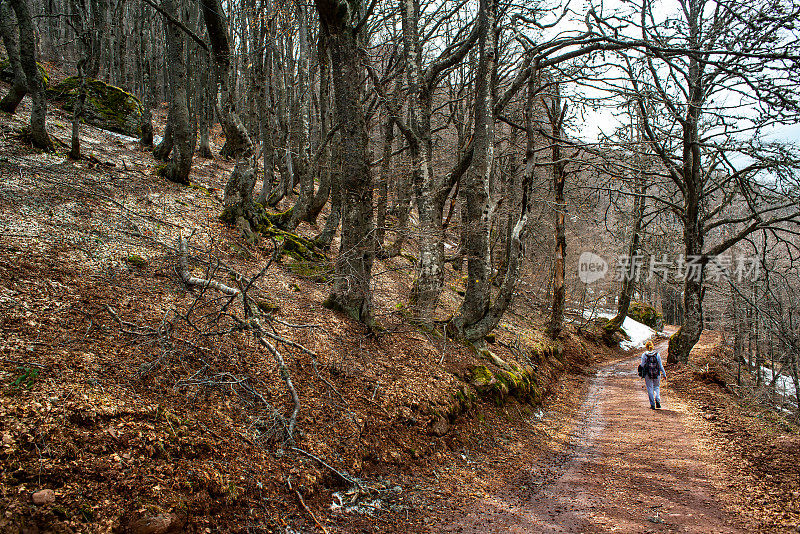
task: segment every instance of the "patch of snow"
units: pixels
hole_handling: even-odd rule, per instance
[[[163,137],[158,135],[154,135],[153,140],[153,145],[156,146],[160,144],[163,140]]]
[[[599,317],[612,318],[617,314],[613,311],[608,309],[600,308],[595,309],[587,309],[582,312],[583,317],[586,319],[593,319]]]
[[[621,328],[631,340],[625,340],[620,343],[621,348],[628,350],[645,347],[644,346],[646,342],[656,335],[656,331],[649,327],[626,316]]]
[[[625,350],[630,350],[644,347],[645,343],[657,334],[655,330],[647,326],[628,317],[627,316],[620,327],[630,339],[620,342],[620,347]],[[598,309],[593,311],[589,310],[583,312],[584,318],[589,319],[596,317],[613,318],[617,314],[609,310]]]
[[[791,396],[796,397],[796,390],[792,378],[784,375],[778,375],[775,381],[775,391],[779,394],[786,396]],[[761,368],[764,379],[766,383],[770,383],[773,378],[773,373],[771,369],[762,366]]]
[[[139,140],[140,139],[107,130],[104,130],[105,133],[114,137],[116,137],[124,141],[131,142],[138,142]]]

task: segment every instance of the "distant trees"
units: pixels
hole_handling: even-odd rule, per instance
[[[770,127],[793,121],[800,112],[790,81],[800,76],[800,44],[792,31],[800,7],[770,0],[744,4],[733,2],[712,3],[704,0],[687,0],[662,23],[654,23],[656,4],[647,0],[638,9],[640,60],[622,63],[637,95],[644,134],[673,186],[675,197],[665,195],[658,200],[672,209],[682,223],[685,259],[695,267],[684,283],[683,325],[670,341],[669,362],[685,361],[703,330],[703,292],[706,264],[755,231],[768,228],[780,233],[786,224],[800,222],[796,184],[789,179],[798,166],[790,148],[763,139]],[[738,225],[737,231],[725,239],[715,239],[715,229]],[[746,205],[744,211],[732,214],[732,207]]]
[[[672,293],[663,309],[683,315],[681,331],[671,340],[671,359],[684,360],[703,329],[704,268],[711,259],[760,229],[782,233],[798,220],[794,151],[764,138],[771,127],[797,120],[799,110],[792,80],[798,78],[797,6],[780,0],[762,0],[746,5],[685,0],[673,9],[651,1],[625,4],[614,15],[596,5],[572,20],[570,9],[539,3],[397,1],[315,0],[314,6],[258,0],[188,2],[184,0],[52,0],[51,16],[31,18],[26,0],[2,0],[0,28],[14,78],[0,105],[12,112],[27,92],[32,96],[31,140],[48,150],[45,92],[36,67],[33,35],[39,30],[42,50],[84,81],[97,77],[135,92],[142,99],[141,144],[154,144],[150,109],[167,100],[168,118],[154,156],[167,162],[162,175],[180,184],[189,183],[194,154],[211,157],[215,120],[226,141],[218,155],[233,162],[225,187],[224,220],[238,223],[250,239],[267,218],[286,232],[313,232],[316,246],[327,249],[340,236],[328,305],[368,324],[374,323],[372,265],[376,255],[389,263],[411,260],[408,296],[413,322],[428,330],[445,321],[452,336],[479,343],[510,307],[533,248],[546,258],[535,265],[547,282],[540,302],[548,335],[558,338],[578,297],[570,292],[572,248],[567,236],[576,229],[567,215],[577,198],[571,177],[596,164],[595,182],[586,188],[626,198],[613,243],[633,255],[643,247],[641,228],[649,222],[645,208],[680,229],[684,259],[699,262],[698,278],[684,281],[681,307]],[[638,137],[611,153],[576,138],[582,119],[581,99],[599,88],[607,91],[594,102],[611,107],[636,107]],[[637,288],[623,278],[611,331],[620,325]],[[449,274],[463,284],[463,300],[440,302]],[[80,98],[76,98],[72,154],[80,158]],[[614,171],[623,177],[621,187],[608,177]],[[315,224],[324,213],[324,228]]]

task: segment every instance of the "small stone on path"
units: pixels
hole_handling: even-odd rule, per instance
[[[41,505],[50,504],[55,502],[55,492],[51,489],[43,489],[32,494],[32,499],[35,505]]]

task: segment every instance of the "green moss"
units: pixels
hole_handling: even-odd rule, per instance
[[[476,365],[469,369],[470,383],[477,388],[490,386],[496,382],[493,373],[484,365]]]
[[[84,117],[87,123],[106,129],[127,135],[134,136],[139,135],[139,124],[143,109],[140,101],[132,94],[119,88],[94,79],[86,79],[86,100],[84,110]],[[72,111],[79,91],[80,81],[78,77],[73,76],[66,79],[48,90],[48,99],[68,111]]]
[[[0,60],[0,80],[11,84],[13,81],[14,74],[8,59]],[[49,84],[49,75],[46,69],[41,63],[37,62],[38,67],[46,88]]]
[[[210,196],[212,194],[210,190],[204,186],[194,182],[191,182],[188,187],[195,190],[200,191]]]
[[[281,255],[288,255],[299,262],[328,262],[328,257],[320,251],[314,241],[281,229],[272,222],[271,215],[264,210],[260,210],[249,217],[256,231],[263,237],[274,239],[282,248]],[[224,211],[220,219],[229,224],[235,223],[235,215],[230,208]]]
[[[293,214],[293,207],[291,207],[283,212],[272,213],[265,210],[263,211],[262,216],[269,220],[272,224],[282,228],[291,218]]]
[[[400,252],[399,256],[404,258],[414,265],[416,265],[418,261],[416,257],[410,254],[405,252]]]
[[[332,266],[326,262],[297,261],[290,264],[289,267],[290,271],[297,275],[311,280],[318,283],[324,283],[329,282],[332,274]]]
[[[663,318],[661,314],[656,311],[654,307],[646,303],[632,302],[629,307],[627,316],[654,329],[660,329],[663,324]]]
[[[343,306],[333,295],[329,295],[322,303],[323,307],[333,311],[343,313],[347,315],[356,322],[361,322],[362,318],[359,310],[352,307]]]
[[[267,314],[271,314],[276,313],[280,310],[280,306],[269,300],[265,298],[255,301],[260,311]]]
[[[511,363],[504,369],[491,370],[485,365],[476,365],[469,368],[467,376],[468,382],[482,395],[487,396],[500,405],[509,397],[513,397],[523,402],[538,402],[541,398],[541,390],[536,380],[535,369],[530,366],[523,367],[516,363]]]
[[[127,263],[134,267],[139,268],[143,268],[147,266],[148,262],[140,256],[135,254],[131,254],[125,258],[126,263]]]

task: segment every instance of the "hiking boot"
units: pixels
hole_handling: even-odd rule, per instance
[[[660,401],[658,400],[656,400],[656,404],[655,405],[657,409],[660,409],[661,407]]]
[[[653,410],[655,410],[655,406],[651,405],[650,404],[650,409]]]

